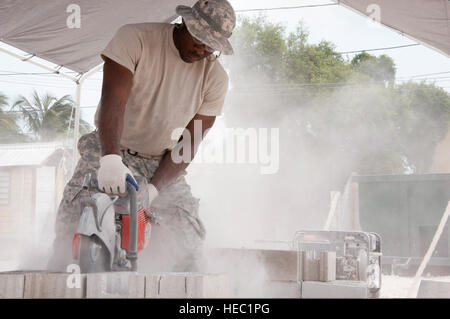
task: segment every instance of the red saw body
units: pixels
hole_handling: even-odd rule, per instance
[[[151,223],[150,219],[147,215],[144,208],[142,206],[138,211],[138,243],[137,241],[138,247],[138,252],[143,250],[148,244],[150,240],[151,230]],[[122,234],[121,232],[122,239],[122,243],[121,247],[128,252],[129,246],[129,231],[130,215],[122,215]]]

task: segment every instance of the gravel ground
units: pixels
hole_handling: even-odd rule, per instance
[[[382,286],[380,296],[380,298],[407,298],[408,292],[413,282],[413,277],[406,277],[394,276],[382,275]],[[442,276],[440,277],[425,277],[422,279],[431,280],[436,280],[450,282],[450,276]]]

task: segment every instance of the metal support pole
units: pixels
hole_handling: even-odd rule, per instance
[[[450,200],[447,205],[446,209],[443,215],[429,247],[417,271],[412,284],[408,293],[408,298],[417,298],[418,291],[420,286],[422,275],[432,255],[441,236],[450,214]]]
[[[76,87],[75,109],[75,120],[74,127],[73,148],[72,165],[72,169],[71,173],[75,172],[74,171],[79,158],[79,156],[77,148],[77,144],[79,137],[79,127],[81,108],[80,110],[81,102],[81,89],[82,83],[78,83]]]
[[[76,82],[77,78],[75,77],[59,71],[52,68],[43,64],[33,60],[30,58],[27,59],[23,56],[16,53],[10,51],[1,47],[0,48],[0,52],[2,52],[19,59],[23,61],[34,65],[44,69],[48,71],[62,76],[66,78]]]
[[[79,128],[81,112],[81,88],[83,83],[86,79],[100,70],[103,66],[103,63],[83,75],[80,79],[76,81],[77,86],[76,87],[76,98],[75,102],[76,102],[74,130],[73,143],[73,153],[72,170],[70,176],[74,171],[79,158],[78,150],[77,149],[77,145],[79,137]]]

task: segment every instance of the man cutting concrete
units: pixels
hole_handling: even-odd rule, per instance
[[[194,197],[185,179],[186,171],[189,161],[178,162],[173,160],[171,152],[179,142],[181,133],[174,139],[173,133],[183,127],[194,138],[194,123],[201,124],[203,137],[206,130],[212,127],[216,116],[221,114],[228,85],[228,76],[214,54],[232,54],[233,50],[228,40],[235,26],[235,12],[227,0],[200,0],[193,7],[179,6],[175,10],[183,19],[181,24],[147,23],[125,25],[120,28],[101,54],[104,63],[102,94],[95,121],[98,129],[81,137],[78,143],[78,149],[81,156],[72,178],[65,187],[63,198],[58,211],[53,255],[48,267],[64,271],[71,262],[71,243],[81,212],[80,201],[76,196],[87,173],[97,178],[99,189],[109,194],[118,194],[126,192],[126,176],[143,176],[147,179],[152,211],[161,219],[160,224],[153,227],[151,242],[143,256],[148,271],[192,271],[198,268],[205,232],[204,226],[199,218],[199,200]],[[195,150],[201,140],[193,139],[191,143]],[[196,155],[192,151],[191,160]]]

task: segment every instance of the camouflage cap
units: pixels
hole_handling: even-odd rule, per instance
[[[227,0],[198,0],[191,9],[191,7],[180,5],[176,7],[176,13],[183,17],[187,28],[193,37],[199,40],[206,45],[216,50],[228,55],[233,54],[233,49],[228,39],[231,35],[236,23],[236,18],[234,10],[231,5]]]

